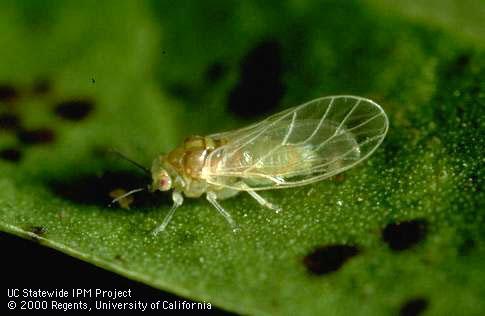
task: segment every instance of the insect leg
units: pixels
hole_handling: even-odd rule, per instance
[[[257,202],[263,206],[273,210],[277,213],[278,213],[283,209],[279,206],[269,202],[261,196],[254,191],[252,190],[247,190],[246,192],[250,194]]]
[[[165,217],[161,225],[159,225],[156,229],[155,228],[151,234],[156,235],[165,229],[168,224],[172,218],[177,208],[182,205],[183,201],[183,197],[181,193],[177,191],[173,191],[172,196],[173,201],[173,205],[169,212]]]
[[[233,229],[233,231],[237,231],[237,226],[232,217],[218,202],[216,193],[212,192],[207,192],[206,195],[207,200],[211,203],[226,220],[231,226]]]

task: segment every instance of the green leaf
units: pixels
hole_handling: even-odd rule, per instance
[[[0,128],[0,230],[27,238],[148,285],[244,314],[311,315],[385,315],[422,308],[431,314],[483,314],[485,287],[485,232],[483,183],[485,95],[485,53],[473,40],[483,25],[479,18],[463,32],[448,33],[448,19],[428,24],[426,19],[409,20],[407,15],[387,15],[386,5],[349,1],[232,2],[228,1],[190,2],[173,4],[153,2],[4,2],[0,6],[0,81]],[[130,209],[108,208],[111,190],[128,190],[149,182],[137,168],[104,153],[111,146],[147,167],[156,156],[174,148],[186,135],[212,133],[242,126],[269,114],[320,96],[352,93],[376,100],[390,116],[390,130],[383,144],[368,160],[341,175],[316,184],[292,189],[263,192],[265,198],[284,207],[280,215],[262,208],[245,193],[221,202],[242,228],[236,235],[204,199],[186,200],[164,233],[154,238],[149,232],[163,219],[171,204],[168,194],[136,194]],[[452,9],[443,8],[443,17]]]

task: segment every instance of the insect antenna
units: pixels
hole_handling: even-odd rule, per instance
[[[109,203],[108,207],[110,207],[115,203],[126,197],[138,192],[146,190],[148,188],[136,188],[138,189],[134,189],[114,199]]]
[[[129,158],[117,150],[113,148],[111,148],[110,147],[109,152],[113,153],[117,155],[123,159],[129,162],[135,166],[142,170],[149,176],[151,176],[150,170],[139,163]]]

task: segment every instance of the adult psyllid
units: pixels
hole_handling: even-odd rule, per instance
[[[384,110],[374,101],[356,96],[342,95],[319,98],[275,114],[255,124],[236,130],[204,136],[190,136],[180,145],[168,153],[160,155],[154,160],[150,170],[119,153],[118,154],[146,172],[152,179],[152,184],[145,188],[137,188],[115,198],[112,203],[126,204],[126,198],[135,193],[148,189],[153,192],[172,190],[173,205],[160,225],[152,231],[154,235],[164,231],[174,214],[175,210],[183,204],[184,196],[190,198],[198,198],[205,194],[206,198],[232,227],[234,232],[240,230],[230,214],[218,201],[236,196],[239,192],[246,192],[262,206],[280,212],[283,208],[266,200],[257,191],[288,188],[311,184],[331,177],[351,168],[369,157],[380,145],[388,130],[389,122]]]
[[[114,289],[116,290],[90,289],[72,289],[72,296],[77,298],[82,297],[87,297],[92,298],[90,297],[103,298],[109,298],[115,300],[119,298],[130,298],[131,296],[131,289],[125,290],[120,290]]]

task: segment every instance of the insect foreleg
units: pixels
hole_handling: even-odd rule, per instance
[[[177,208],[182,205],[184,199],[181,193],[177,191],[173,191],[172,196],[173,201],[173,205],[169,212],[165,217],[161,225],[156,228],[151,234],[156,235],[165,229],[168,224],[172,218]]]
[[[216,193],[212,192],[207,192],[206,195],[207,200],[211,203],[226,220],[231,226],[234,232],[237,230],[237,226],[231,215],[218,203]]]
[[[278,213],[283,209],[279,206],[269,202],[253,190],[248,190],[245,192],[248,192],[257,202],[263,206],[273,210],[277,213]]]

